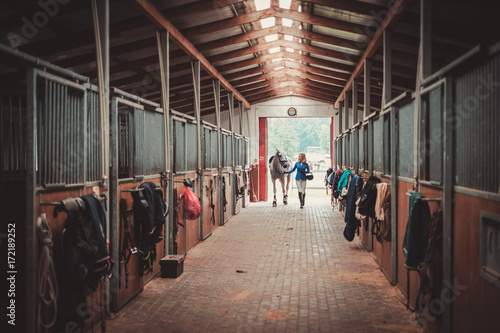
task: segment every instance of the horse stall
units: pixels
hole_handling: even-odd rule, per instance
[[[221,131],[221,144],[222,162],[221,169],[222,171],[220,189],[221,196],[220,200],[221,204],[221,224],[225,224],[232,215],[234,215],[234,202],[235,202],[233,185],[235,181],[235,172],[233,168],[233,154],[232,150],[233,140],[233,136],[230,131],[223,129]]]
[[[167,188],[161,174],[166,169],[164,117],[163,111],[158,104],[113,88],[111,99],[111,136],[113,140],[111,144],[111,204],[114,209],[111,210],[112,232],[111,245],[115,265],[120,266],[116,271],[120,273],[111,278],[119,280],[113,283],[118,286],[117,304],[112,307],[121,308],[141,291],[144,285],[160,272],[159,260],[165,256],[165,240],[164,236],[155,246],[155,250],[149,252],[145,250],[144,239],[141,235],[137,208],[144,196],[141,191],[145,190],[141,185],[145,183],[153,183],[161,194],[162,200],[166,201]],[[161,226],[165,226],[165,217]]]
[[[244,160],[243,161],[244,153],[244,139],[242,135],[234,134],[234,166],[233,189],[233,209],[234,215],[238,214],[243,207],[243,204],[245,196],[245,184],[246,176]]]
[[[102,296],[105,288],[102,280],[80,287],[72,283],[72,270],[64,255],[72,246],[70,234],[64,235],[65,223],[68,218],[67,207],[62,201],[82,197],[81,208],[74,210],[73,219],[81,216],[87,199],[98,207],[107,208],[107,195],[103,181],[106,177],[105,161],[107,157],[100,129],[106,119],[99,106],[97,86],[89,84],[88,78],[18,53],[2,54],[4,64],[13,63],[8,82],[9,88],[0,90],[0,165],[1,207],[6,223],[2,223],[2,237],[12,236],[7,252],[7,239],[1,241],[5,246],[4,253],[9,255],[9,272],[15,279],[16,322],[23,332],[30,330],[34,322],[38,293],[42,289],[52,294],[45,294],[50,308],[51,300],[58,298],[57,314],[53,308],[42,318],[62,331],[68,322],[72,322],[74,327],[87,328],[100,318],[102,312],[107,306],[107,302]],[[110,235],[108,218],[101,221],[106,240]],[[43,280],[40,271],[50,269],[54,274],[47,280]],[[2,297],[1,305],[7,307],[8,298]],[[101,208],[100,217],[106,217],[108,213]],[[7,291],[6,279],[2,279],[2,284]],[[41,266],[42,261],[49,265],[54,266]]]
[[[242,158],[243,158],[243,167],[242,179],[244,188],[242,196],[242,208],[248,207],[249,203],[252,199],[250,197],[251,193],[249,189],[250,187],[250,176],[252,169],[250,162],[250,138],[246,137],[243,137],[242,144],[243,154]],[[241,187],[240,190],[241,192]]]
[[[185,180],[194,180],[191,191],[197,194],[200,198],[204,198],[200,193],[200,179],[198,173],[198,151],[197,128],[196,119],[188,115],[173,111],[171,111],[171,122],[173,137],[173,170],[174,174],[173,181],[173,205],[174,223],[173,227],[174,237],[174,254],[185,254],[188,250],[199,242],[200,238],[200,217],[193,220],[188,220],[185,214],[183,204],[183,197],[186,189]]]
[[[218,135],[217,127],[216,126],[204,121],[203,124],[203,146],[202,156],[204,156],[203,163],[203,185],[204,194],[202,200],[203,210],[203,227],[202,240],[204,240],[211,235],[213,230],[216,229],[219,224],[219,218],[220,214],[219,209],[219,200],[218,191],[220,183],[218,170],[219,162]]]
[[[498,253],[500,221],[499,177],[500,143],[497,129],[500,125],[498,113],[500,91],[498,87],[500,60],[499,46],[479,51],[474,51],[433,75],[424,81],[418,94],[404,93],[394,99],[378,112],[373,112],[363,122],[337,136],[334,142],[336,163],[346,169],[357,170],[364,179],[374,175],[387,184],[390,195],[390,216],[385,227],[391,228],[384,238],[378,221],[370,221],[367,230],[361,226],[359,238],[368,250],[373,250],[381,269],[392,284],[396,285],[406,297],[406,305],[417,313],[418,320],[427,332],[438,332],[446,328],[450,331],[465,332],[476,330],[493,332],[500,324],[500,319],[496,314],[495,302],[500,296]],[[412,248],[413,229],[428,238],[427,243]],[[417,254],[418,264],[412,263],[410,251]],[[359,154],[358,166],[353,159],[353,154]],[[419,215],[418,219],[412,218],[417,211]]]

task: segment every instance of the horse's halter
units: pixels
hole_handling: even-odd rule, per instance
[[[280,153],[278,153],[279,162],[284,169],[286,169],[288,166],[288,161],[286,157]]]

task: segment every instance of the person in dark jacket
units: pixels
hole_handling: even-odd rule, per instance
[[[295,177],[298,190],[299,194],[300,208],[302,208],[305,204],[305,194],[307,178],[305,174],[310,173],[309,164],[308,166],[305,153],[299,153],[298,158],[298,162],[296,162],[294,166],[288,173],[291,173],[297,170],[296,177]]]

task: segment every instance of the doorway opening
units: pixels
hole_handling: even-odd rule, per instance
[[[324,177],[327,169],[331,167],[331,127],[332,118],[267,118],[267,160],[276,153],[276,149],[282,149],[292,162],[292,166],[297,161],[299,153],[305,153],[310,168],[314,175],[314,179],[307,182],[307,192],[309,197],[324,197],[326,192],[325,188]],[[290,184],[289,193],[289,198],[297,197],[297,192],[294,171]],[[267,175],[267,198],[272,201],[273,197],[273,187],[271,178],[269,172]],[[277,180],[276,185],[277,189],[276,194],[279,199],[281,196],[281,186]]]

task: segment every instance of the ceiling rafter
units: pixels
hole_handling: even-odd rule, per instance
[[[293,0],[296,2],[310,3],[324,6],[329,7],[334,9],[338,9],[354,13],[357,13],[370,16],[386,9],[385,7],[365,2],[357,1],[333,0],[303,0],[301,1],[297,0]]]
[[[380,45],[384,30],[394,24],[401,14],[402,14],[404,6],[411,0],[396,0],[389,12],[380,25],[373,37],[371,41],[368,45],[363,55],[359,61],[356,67],[347,83],[344,88],[342,92],[338,97],[334,106],[337,110],[339,107],[339,102],[344,100],[345,92],[351,89],[352,83],[355,78],[359,77],[363,70],[363,67],[365,60],[371,58],[375,53]]]
[[[168,30],[171,41],[172,40],[189,55],[194,59],[200,61],[200,65],[213,77],[219,80],[222,86],[233,93],[235,98],[243,102],[246,108],[250,108],[250,104],[213,66],[180,32],[176,27],[171,24],[165,17],[152,3],[147,0],[134,0],[144,11],[146,15],[158,28]]]

